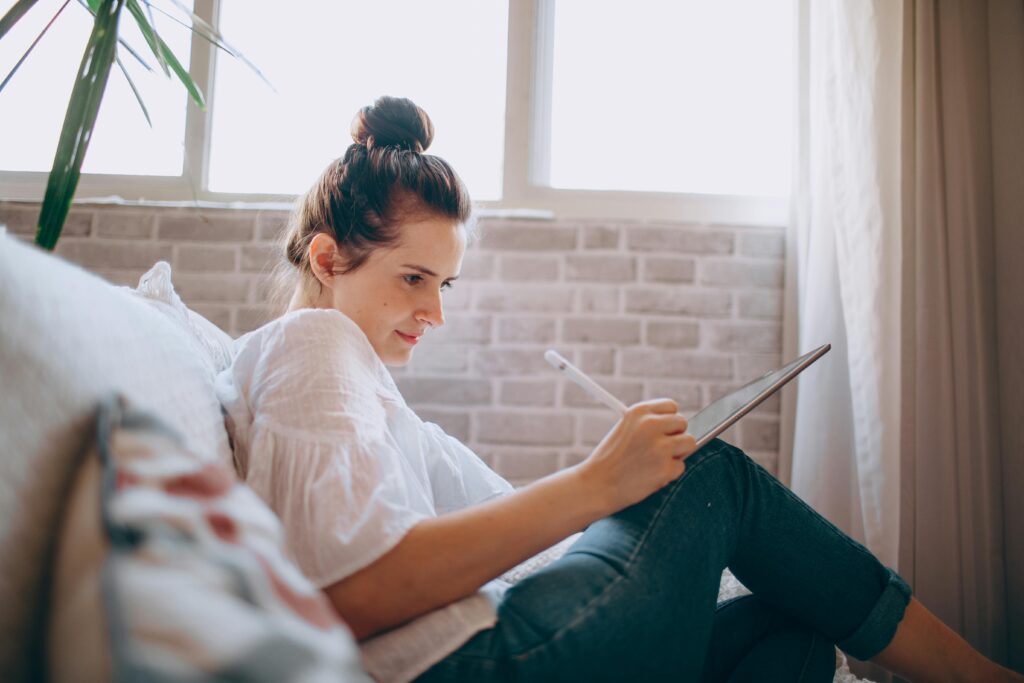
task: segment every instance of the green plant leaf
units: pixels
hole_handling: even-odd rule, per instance
[[[126,79],[139,105],[148,124],[152,129],[153,125],[150,116],[139,91],[130,75],[120,58],[116,56],[115,61]]]
[[[119,19],[125,0],[100,0],[89,41],[86,47],[70,98],[42,205],[35,242],[45,249],[52,250],[58,240],[78,183],[85,154],[89,144],[116,51]]]
[[[29,9],[36,4],[37,0],[18,0],[4,16],[0,20],[0,38],[2,38],[9,30]]]
[[[152,51],[157,58],[159,64],[165,75],[169,77],[170,73],[168,69],[168,61],[161,45],[162,41],[159,38],[155,30],[149,23],[135,0],[127,0],[127,6],[129,11],[135,19],[144,38]]]
[[[162,14],[178,24],[188,28],[218,48],[247,65],[272,91],[277,92],[273,85],[254,63],[249,60],[246,56],[226,42],[220,32],[197,14],[193,12],[179,0],[170,1],[191,19],[191,26],[163,9],[152,4],[151,0],[143,0],[148,7]]]
[[[2,82],[0,82],[0,92],[4,88],[11,79],[15,73],[44,35],[50,28],[58,17],[69,4],[70,0],[66,0],[30,45]]]
[[[126,42],[123,38],[118,36],[118,44],[131,54],[148,72],[152,72],[152,68],[131,45]],[[95,18],[95,10],[92,6],[93,4],[98,5],[99,0],[78,0],[79,4],[89,11]]]
[[[205,108],[205,100],[203,95],[192,79],[190,75],[163,40],[149,23],[137,0],[127,0],[127,6],[157,57],[165,64],[165,72],[168,65],[185,87],[189,94],[200,108]]]

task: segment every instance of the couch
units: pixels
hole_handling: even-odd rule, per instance
[[[72,264],[8,234],[0,227],[0,430],[4,450],[0,462],[0,666],[0,681],[109,679],[126,652],[111,634],[113,621],[130,622],[100,599],[109,586],[99,580],[99,564],[110,563],[117,545],[107,515],[112,503],[101,498],[99,481],[132,482],[122,469],[133,464],[113,459],[138,457],[138,444],[145,444],[148,466],[173,461],[205,471],[212,467],[233,473],[230,444],[212,379],[229,362],[231,338],[211,323],[186,307],[174,292],[167,263],[157,263],[136,288],[117,287]],[[360,670],[356,647],[344,625],[322,624],[311,631],[333,655],[324,659],[325,680],[368,680]],[[256,535],[277,544],[272,523],[255,502],[243,497],[235,523],[257,524],[246,516],[264,520]],[[130,437],[131,453],[96,458],[110,449],[110,423]],[[169,442],[130,432],[150,424],[138,416],[151,416],[176,437]],[[746,591],[725,572],[720,599]],[[296,638],[306,638],[293,624],[270,620],[264,630],[289,631]],[[280,606],[245,604],[250,614],[280,612]],[[128,607],[145,612],[148,593],[136,593]],[[854,681],[841,657],[836,681]],[[292,579],[293,593],[312,590],[300,577]],[[199,628],[178,611],[181,632]],[[238,606],[237,596],[216,596],[231,609]],[[164,611],[184,602],[167,595]],[[75,565],[91,558],[94,566],[88,572]],[[206,575],[205,557],[195,569],[184,570]],[[322,595],[301,597],[307,606]],[[231,489],[242,496],[245,487],[240,484]],[[162,649],[160,657],[176,658]],[[159,638],[174,640],[162,631]]]

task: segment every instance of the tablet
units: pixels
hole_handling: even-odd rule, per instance
[[[831,344],[825,344],[803,355],[782,367],[769,372],[727,395],[713,402],[689,419],[687,432],[696,439],[698,450],[729,427],[830,350]]]

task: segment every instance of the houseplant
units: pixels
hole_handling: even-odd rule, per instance
[[[150,50],[165,75],[177,77],[200,108],[205,108],[204,96],[181,63],[155,29],[154,11],[169,14],[150,0],[78,0],[94,17],[92,32],[86,45],[68,104],[39,216],[36,243],[49,250],[55,248],[76,190],[84,160],[112,66],[117,63],[132,89],[148,121],[149,115],[137,88],[118,57],[118,48],[123,48],[150,70],[144,59],[119,36],[119,27],[123,12],[127,11],[138,26]],[[192,30],[217,47],[242,60],[259,73],[240,53],[228,45],[216,29],[177,0],[169,0]],[[0,20],[0,40],[36,4],[38,0],[17,0],[12,7]],[[0,85],[1,91],[38,42],[72,0],[66,0],[29,48]]]

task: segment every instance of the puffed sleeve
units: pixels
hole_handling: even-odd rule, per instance
[[[430,475],[436,512],[440,514],[464,508],[513,491],[511,484],[487,466],[478,455],[460,441],[445,432],[437,424],[420,421],[425,438],[429,441],[428,450],[433,453],[430,463]]]
[[[237,349],[232,369],[240,382],[249,382],[243,391],[252,422],[247,434],[244,480],[280,517],[289,549],[303,572],[320,587],[332,584],[373,562],[394,547],[411,527],[434,514],[432,492],[418,484],[388,427],[376,389],[373,349],[354,322],[335,311],[308,310],[290,314],[256,340]]]

